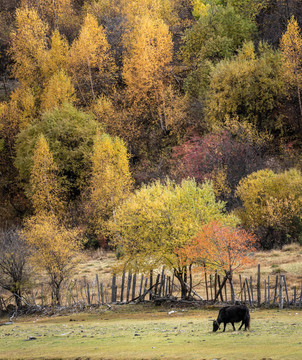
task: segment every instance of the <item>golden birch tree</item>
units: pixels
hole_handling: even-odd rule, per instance
[[[299,128],[302,133],[302,102],[301,97],[302,75],[302,40],[301,29],[300,29],[296,19],[292,16],[292,17],[289,21],[286,32],[283,35],[281,39],[280,45],[282,53],[283,61],[284,74],[285,78],[289,84],[296,87],[299,106],[300,111],[300,115]]]
[[[117,137],[111,137],[106,134],[96,138],[94,144],[93,153],[91,158],[92,164],[92,169],[91,180],[89,188],[89,200],[86,206],[87,213],[92,221],[92,225],[97,235],[103,235],[106,231],[106,224],[108,220],[115,217],[115,213],[118,206],[121,202],[129,196],[132,188],[133,182],[129,168],[129,156],[125,145],[122,140]]]
[[[134,27],[125,40],[127,50],[124,58],[123,75],[124,80],[127,86],[127,97],[131,105],[134,114],[140,114],[150,112],[154,122],[158,122],[163,132],[167,132],[168,123],[173,120],[168,117],[168,109],[170,101],[172,89],[169,85],[168,68],[172,60],[173,47],[171,34],[167,25],[161,20],[154,20],[148,16],[144,16],[135,23]]]
[[[38,88],[43,80],[41,72],[41,67],[47,45],[47,40],[46,36],[48,27],[40,18],[38,12],[34,9],[26,7],[17,9],[16,14],[15,29],[11,34],[11,40],[9,53],[13,62],[12,71],[13,76],[19,80],[24,85]]]
[[[51,77],[46,83],[41,96],[41,110],[42,112],[56,108],[60,108],[66,103],[73,104],[76,100],[75,89],[71,79],[63,70],[60,70]]]
[[[79,259],[79,252],[81,248],[81,243],[79,237],[79,231],[76,229],[69,229],[59,221],[55,214],[49,213],[41,213],[32,217],[26,221],[24,226],[23,235],[30,246],[32,250],[31,260],[36,269],[46,272],[53,293],[54,303],[60,306],[61,296],[61,287],[63,283],[71,274],[72,270]]]
[[[62,216],[63,204],[61,198],[62,194],[60,188],[57,177],[57,167],[53,160],[53,157],[48,145],[47,141],[43,135],[39,136],[33,155],[33,166],[31,170],[30,181],[30,196],[35,214],[47,213],[56,214],[56,215],[61,214]]]
[[[108,42],[104,28],[100,25],[98,23],[95,17],[88,13],[85,18],[78,37],[73,43],[70,50],[69,66],[69,70],[72,74],[72,78],[82,97],[82,101],[87,102],[91,97],[94,101],[97,95],[106,89],[109,90],[114,81],[115,64],[110,52],[110,46]]]

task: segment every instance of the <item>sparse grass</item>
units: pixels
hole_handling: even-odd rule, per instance
[[[209,310],[175,309],[172,314],[170,309],[163,308],[132,306],[115,307],[111,310],[99,309],[93,314],[82,313],[66,316],[45,318],[41,317],[26,317],[18,319],[15,324],[0,328],[0,359],[83,359],[158,359],[230,359],[234,360],[267,359],[302,359],[302,311],[274,310],[267,311],[258,310],[251,313],[251,331],[232,331],[229,324],[225,333],[220,332],[212,333],[212,323],[208,320],[216,318],[217,310]],[[29,340],[32,336],[36,339]]]

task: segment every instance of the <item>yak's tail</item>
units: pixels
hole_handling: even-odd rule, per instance
[[[246,328],[250,329],[250,316],[251,315],[247,314],[246,319]]]

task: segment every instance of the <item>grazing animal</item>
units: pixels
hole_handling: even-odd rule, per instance
[[[240,330],[241,329],[243,325],[245,325],[245,329],[243,330],[249,329],[250,323],[250,317],[248,308],[244,305],[235,305],[231,306],[226,306],[220,309],[217,319],[213,321],[213,332],[215,332],[220,328],[220,324],[224,322],[224,327],[223,332],[225,331],[226,325],[227,323],[231,323],[234,331],[236,330],[234,324],[235,323],[242,321],[242,322],[238,330]]]

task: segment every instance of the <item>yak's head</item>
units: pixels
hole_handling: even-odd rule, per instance
[[[217,320],[213,320],[213,332],[216,332],[219,328],[219,322],[218,324]]]

